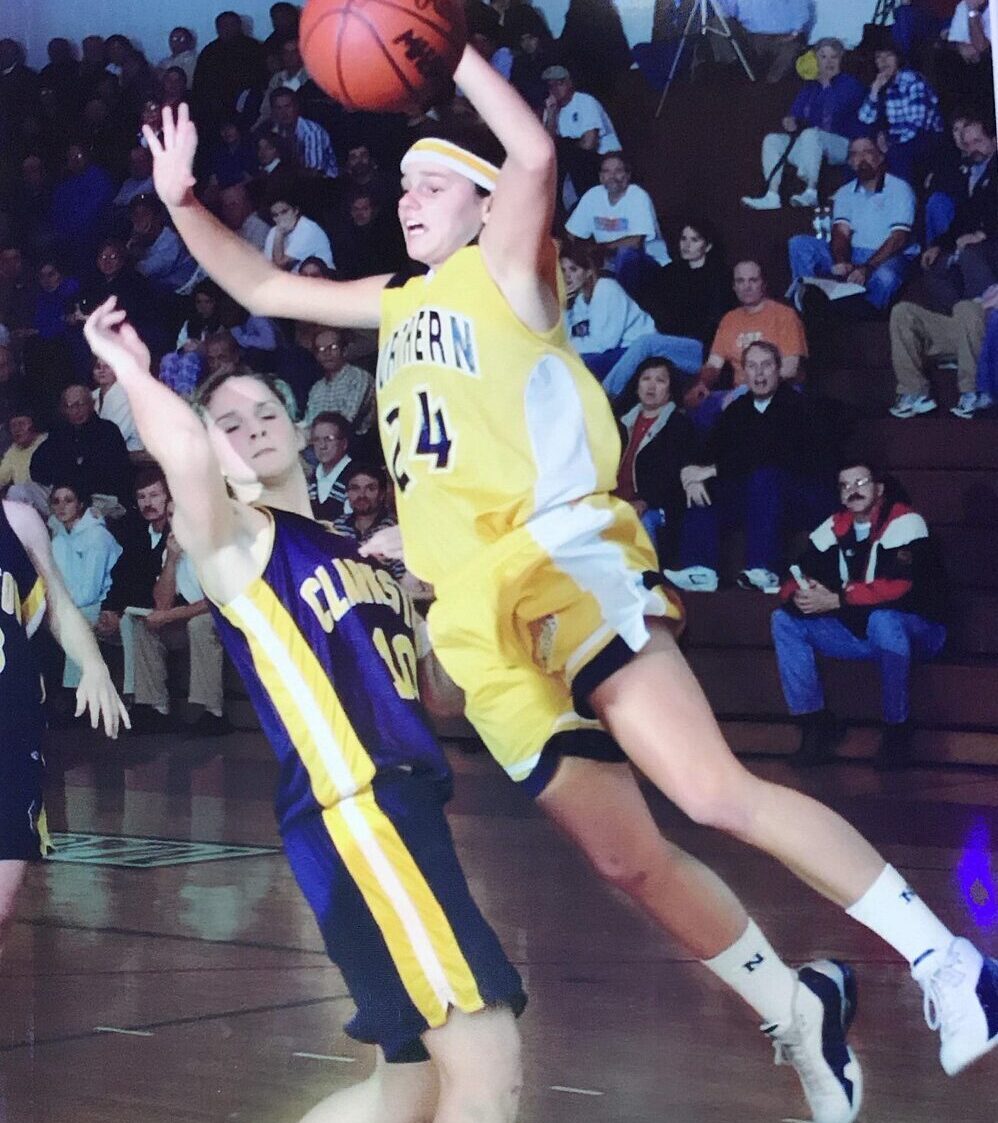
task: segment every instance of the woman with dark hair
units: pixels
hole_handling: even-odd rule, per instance
[[[302,262],[309,257],[318,257],[329,269],[334,267],[332,248],[325,232],[318,224],[303,214],[297,192],[286,186],[272,193],[269,209],[273,226],[268,235],[264,247],[264,254],[277,266],[290,272],[297,272]]]
[[[666,357],[654,356],[646,359],[639,366],[632,384],[638,402],[619,419],[624,433],[623,448],[615,494],[632,505],[657,549],[662,567],[671,566],[678,555],[679,539],[686,506],[685,494],[680,475],[683,468],[695,460],[696,438],[692,424],[672,400],[671,383],[676,369]]]
[[[227,120],[222,122],[219,128],[219,141],[210,153],[207,164],[209,186],[218,192],[236,184],[249,182],[257,171],[258,163],[251,145],[244,136],[238,123],[233,120]]]
[[[708,220],[690,217],[681,225],[677,252],[662,273],[662,308],[657,318],[662,331],[697,339],[705,346],[710,345],[722,316],[733,306],[730,274],[713,224]]]

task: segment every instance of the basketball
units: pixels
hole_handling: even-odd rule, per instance
[[[466,37],[462,0],[308,0],[300,20],[300,49],[307,71],[323,90],[349,109],[399,111],[428,104],[445,87],[459,61]]]

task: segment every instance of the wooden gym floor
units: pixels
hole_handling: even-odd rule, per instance
[[[0,972],[0,1119],[5,1123],[292,1123],[323,1096],[367,1073],[372,1055],[340,1031],[351,1007],[340,978],[324,957],[314,925],[279,852],[269,804],[276,769],[260,734],[246,732],[211,743],[133,736],[114,746],[74,731],[51,736],[49,802],[53,830],[70,834],[62,860],[32,870]],[[771,1049],[745,1008],[589,873],[575,853],[482,755],[454,751],[458,791],[450,809],[457,844],[475,893],[524,977],[532,1000],[521,1022],[527,1063],[521,1123],[771,1123],[808,1117],[792,1070],[773,1067]],[[727,876],[790,963],[832,953],[851,960],[860,975],[860,1007],[852,1039],[865,1065],[867,1123],[996,1123],[998,1055],[952,1081],[938,1068],[935,1037],[923,1025],[920,993],[890,951],[767,859],[689,824],[660,799],[654,805],[666,832]],[[989,836],[998,803],[998,772],[966,769],[925,769],[884,777],[855,762],[799,777],[775,757],[750,761],[762,775],[799,784],[848,815],[918,886],[952,926],[971,935],[985,951],[998,952],[998,907],[989,878]],[[249,848],[226,856],[189,842]],[[138,868],[106,864],[130,856]]]

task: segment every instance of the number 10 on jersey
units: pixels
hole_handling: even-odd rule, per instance
[[[446,405],[443,399],[433,397],[427,388],[417,388],[413,391],[416,399],[419,427],[414,431],[408,453],[403,452],[403,435],[401,431],[401,411],[398,405],[391,406],[384,414],[385,425],[390,435],[389,467],[398,489],[403,492],[413,483],[412,476],[405,469],[415,458],[425,458],[430,461],[429,471],[449,471],[452,465],[452,451],[455,438],[447,416]]]

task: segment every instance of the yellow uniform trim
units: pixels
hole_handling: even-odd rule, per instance
[[[408,994],[431,1028],[444,1024],[452,1005],[470,1014],[486,1005],[445,913],[391,820],[378,806],[373,791],[368,790],[323,812],[324,822],[338,853],[359,889],[384,938],[390,954]]]
[[[29,638],[35,632],[42,622],[46,608],[46,594],[44,582],[39,575],[33,585],[28,595],[22,603],[20,609],[21,621]]]

